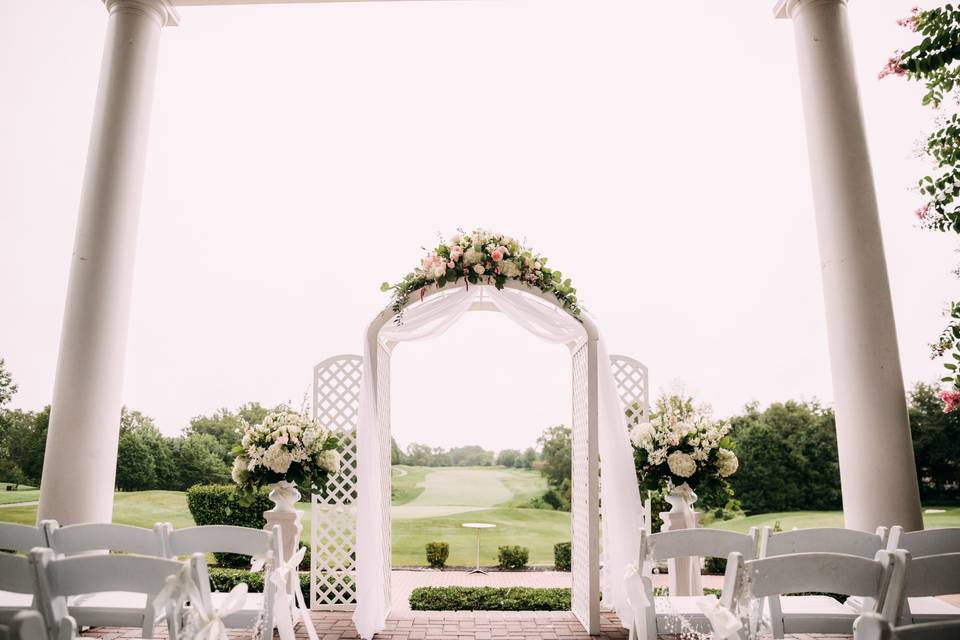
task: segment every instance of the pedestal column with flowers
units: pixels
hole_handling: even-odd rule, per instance
[[[303,490],[311,493],[324,491],[330,475],[338,473],[340,468],[340,456],[337,450],[338,441],[331,431],[302,414],[286,408],[281,408],[268,414],[260,424],[244,427],[240,445],[234,449],[235,458],[231,478],[238,485],[241,501],[250,500],[263,486],[270,489],[269,497],[274,504],[273,508],[264,513],[268,528],[279,524],[282,538],[283,563],[289,562],[299,551],[303,512],[295,508]],[[289,588],[299,588],[298,583]]]
[[[698,498],[692,487],[726,488],[726,479],[737,470],[738,461],[732,449],[733,444],[728,436],[730,423],[712,420],[708,406],[695,407],[691,398],[673,395],[658,399],[650,421],[637,423],[631,427],[630,434],[641,489],[662,496],[671,506],[671,511],[660,513],[663,531],[699,527],[701,514],[694,511],[693,506]],[[702,595],[699,557],[668,559],[670,596],[685,596]]]

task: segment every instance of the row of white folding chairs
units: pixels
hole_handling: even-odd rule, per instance
[[[836,554],[873,561],[881,550],[906,546],[924,554],[934,551],[960,551],[960,529],[945,529],[904,534],[898,526],[889,531],[882,527],[874,534],[842,529],[805,529],[776,533],[766,526],[758,539],[755,528],[746,534],[704,529],[681,530],[649,535],[641,531],[640,565],[685,556],[727,557],[735,552],[744,560],[801,554],[830,553],[835,555],[819,559],[824,562],[840,561]],[[764,598],[764,616],[775,637],[782,638],[785,633],[851,633],[854,621],[861,612],[875,607],[877,594],[868,595],[845,593],[853,596],[844,604],[826,595],[781,595],[808,591],[831,592],[827,589],[803,588],[798,582],[790,589]],[[644,578],[645,603],[636,608],[635,634],[642,638],[655,638],[657,633],[677,633],[684,627],[703,632],[710,630],[710,623],[700,607],[715,603],[714,596],[703,596],[654,598],[650,578]],[[947,619],[960,615],[960,609],[938,598],[918,597],[920,592],[907,589],[908,598],[901,606],[898,620],[903,623],[919,620]],[[808,555],[802,560],[816,563],[816,559]],[[730,591],[725,582],[724,594]]]
[[[175,530],[169,523],[159,523],[150,529],[113,524],[82,524],[59,527],[54,521],[46,521],[37,527],[0,523],[0,548],[23,553],[35,547],[48,547],[57,555],[68,556],[95,551],[110,551],[169,559],[200,553],[222,552],[255,556],[269,565],[282,556],[280,532],[221,525],[193,527]],[[116,590],[108,592],[89,593],[70,598],[69,612],[80,626],[141,626],[145,639],[153,636],[152,599],[143,594]],[[264,629],[273,629],[273,583],[264,579],[264,594],[249,594],[244,608],[225,617],[224,622],[228,627],[249,628],[262,612]],[[0,608],[0,623],[21,610],[32,606],[33,591],[23,575],[0,584]],[[230,594],[212,593],[211,605],[218,609]]]
[[[152,632],[155,620],[165,618],[170,640],[178,640],[182,626],[183,600],[172,591],[159,616],[153,606],[154,599],[170,585],[182,594],[190,594],[185,581],[190,580],[196,586],[190,597],[200,601],[203,611],[213,611],[204,554],[195,553],[187,561],[134,555],[94,554],[68,557],[56,554],[47,547],[34,547],[27,556],[11,553],[0,553],[0,588],[29,596],[32,607],[16,611],[0,628],[0,635],[11,640],[71,640],[77,637],[81,627],[70,599],[89,594],[111,591],[141,595],[138,625],[142,622],[144,630]]]

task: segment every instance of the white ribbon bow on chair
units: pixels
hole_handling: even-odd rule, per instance
[[[243,609],[249,587],[245,582],[235,585],[220,608],[207,607],[193,578],[189,563],[185,563],[178,573],[167,578],[166,585],[158,594],[154,601],[154,610],[169,612],[174,608],[180,608],[188,600],[191,605],[188,615],[192,617],[193,626],[196,630],[193,637],[199,640],[227,640],[228,636],[224,618]]]
[[[721,604],[719,600],[715,600],[711,602],[701,601],[696,602],[698,607],[708,620],[714,633],[713,637],[719,640],[724,640],[733,639],[738,637],[738,633],[743,627],[742,621],[728,609]]]
[[[309,611],[300,587],[299,568],[306,551],[306,547],[300,547],[288,561],[279,564],[270,574],[269,579],[274,588],[274,612],[278,632],[281,640],[294,640],[295,611],[299,610],[300,618],[310,640],[318,640],[317,635],[309,615]],[[287,589],[292,589],[294,594],[292,603]]]

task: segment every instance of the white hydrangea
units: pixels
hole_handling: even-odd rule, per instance
[[[718,451],[718,463],[719,475],[724,478],[733,475],[737,470],[739,466],[739,462],[737,457],[733,451],[721,447]]]
[[[322,468],[326,469],[329,473],[334,474],[338,473],[340,471],[341,463],[341,455],[335,450],[327,450],[320,453],[316,458],[316,463]]]
[[[240,484],[245,481],[248,475],[248,465],[250,464],[250,460],[242,456],[237,456],[234,460],[233,466],[231,472],[231,477],[235,483]]]
[[[667,458],[667,463],[671,473],[677,476],[685,478],[692,476],[697,471],[697,465],[693,457],[686,453],[679,451],[673,451]]]

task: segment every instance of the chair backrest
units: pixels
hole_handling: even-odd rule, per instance
[[[950,528],[932,529],[910,532],[904,532],[901,526],[893,526],[887,544],[887,550],[903,549],[910,552],[913,559],[923,556],[951,553],[960,553],[960,528]]]
[[[275,558],[282,558],[281,549],[281,537],[278,530],[263,530],[244,527],[221,525],[209,525],[175,529],[169,523],[165,523],[161,529],[167,557],[174,557],[196,553],[209,553],[214,552],[264,556],[272,552]]]
[[[904,596],[909,597],[920,597],[946,595],[960,593],[960,552],[908,558],[907,566],[904,584]]]
[[[40,612],[33,610],[24,610],[16,613],[6,625],[0,626],[0,640],[48,640],[45,624]]]
[[[45,529],[48,546],[58,554],[69,555],[94,551],[115,551],[147,556],[164,557],[162,525],[158,524],[152,529],[109,523],[88,523],[71,525],[60,527],[53,523],[47,523]]]
[[[861,615],[854,623],[854,640],[954,640],[960,637],[960,620],[946,621],[899,626],[895,628],[880,615],[872,612],[868,612]]]
[[[27,557],[8,553],[0,553],[0,590],[25,594],[34,592],[34,576]]]
[[[77,631],[76,622],[68,615],[67,598],[71,596],[110,591],[140,593],[148,595],[148,604],[166,586],[168,576],[179,575],[184,568],[183,562],[165,558],[134,555],[97,554],[68,557],[57,557],[51,549],[34,549],[29,557],[37,578],[38,598],[50,637],[64,640],[74,637]],[[209,599],[209,583],[202,583],[197,585],[202,597],[205,591]],[[191,558],[191,564],[205,563],[202,554],[197,554]],[[148,605],[148,610],[152,621],[152,605]]]
[[[765,526],[760,537],[760,558],[800,553],[817,553],[822,552],[837,553],[873,559],[878,551],[884,548],[886,530],[882,528],[873,534],[844,528],[810,528],[774,533],[770,527]]]
[[[726,558],[731,553],[736,552],[747,558],[755,558],[757,537],[756,528],[751,528],[748,534],[712,529],[696,528],[698,529],[682,529],[649,535],[641,530],[640,557],[640,565],[645,561],[659,561],[679,557],[693,556]]]
[[[834,553],[800,553],[750,560],[746,560],[739,554],[732,554],[728,559],[727,572],[725,576],[722,601],[725,606],[732,605],[738,585],[746,585],[754,598],[801,592],[823,592],[871,598],[882,604],[884,593],[890,581],[893,562],[889,553],[879,552],[875,560],[853,555]]]
[[[43,529],[39,527],[0,522],[0,550],[19,552],[25,553],[36,547],[44,547],[48,545]]]

